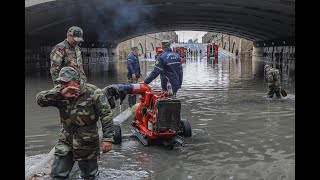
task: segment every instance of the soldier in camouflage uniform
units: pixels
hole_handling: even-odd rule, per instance
[[[56,85],[60,84],[57,80],[59,72],[60,72],[61,68],[68,66],[75,68],[80,74],[82,80],[85,82],[87,81],[83,68],[81,50],[79,46],[78,47],[79,43],[84,41],[83,38],[83,32],[81,28],[76,26],[71,26],[67,32],[67,37],[66,39],[55,46],[53,48],[50,54],[51,63],[50,72],[55,86]]]
[[[61,128],[58,142],[55,146],[55,157],[52,166],[52,170],[51,177],[54,179],[67,179],[75,161],[78,161],[79,167],[81,171],[81,176],[86,180],[98,179],[98,169],[97,158],[100,157],[99,141],[99,137],[97,125],[97,121],[101,120],[103,134],[102,141],[100,145],[103,153],[105,153],[111,150],[114,139],[114,132],[112,131],[113,123],[111,110],[106,98],[102,91],[94,85],[84,83],[80,78],[80,74],[73,67],[63,67],[60,72],[57,80],[61,83],[50,90],[42,91],[36,95],[36,102],[42,107],[53,106],[59,108],[60,116]]]
[[[271,68],[269,65],[265,65],[264,69],[265,71],[265,78],[268,84],[268,88],[269,90],[267,97],[268,95],[268,98],[272,98],[275,92],[277,98],[281,98],[281,94],[280,93],[281,89],[280,78],[280,74],[279,70],[275,68]]]

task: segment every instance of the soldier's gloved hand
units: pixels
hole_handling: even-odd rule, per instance
[[[119,91],[117,87],[113,85],[110,85],[106,87],[102,90],[104,95],[107,97],[109,104],[112,110],[113,109],[115,108],[115,103],[114,98],[116,101],[119,97]]]
[[[103,89],[103,93],[108,97],[108,99],[112,97],[114,97],[116,101],[119,97],[119,91],[117,87],[118,86],[112,85],[110,85],[108,86]]]
[[[120,105],[121,105],[123,101],[126,97],[127,93],[125,90],[121,90],[119,91]]]

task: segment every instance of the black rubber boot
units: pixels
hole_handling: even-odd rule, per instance
[[[69,178],[69,174],[71,171],[74,164],[71,153],[70,152],[65,156],[59,156],[55,155],[54,160],[52,165],[51,178],[55,180],[64,180]]]
[[[281,95],[279,91],[275,91],[276,96],[277,98],[281,98]]]
[[[268,98],[272,98],[274,94],[274,90],[273,92],[272,90],[268,92],[267,96]]]
[[[86,160],[78,161],[78,164],[81,171],[81,177],[85,180],[98,180],[98,174],[99,176],[98,170],[98,166],[97,159],[89,159],[91,160]]]

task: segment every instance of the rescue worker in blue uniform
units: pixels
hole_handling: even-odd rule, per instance
[[[162,89],[166,91],[167,91],[167,83],[169,79],[169,83],[172,85],[173,97],[175,98],[177,91],[181,88],[183,76],[183,72],[180,55],[172,51],[170,47],[171,43],[169,40],[165,40],[161,42],[162,43],[162,47],[164,51],[160,54],[159,55],[155,63],[155,65],[151,73],[144,79],[144,83],[148,84],[151,82],[160,74],[161,84]]]
[[[142,77],[141,76],[140,66],[139,61],[138,55],[139,51],[138,47],[133,47],[131,48],[132,52],[128,55],[127,62],[127,67],[128,71],[127,76],[129,84],[130,83],[136,83],[138,82],[138,78]],[[132,107],[135,103],[136,105],[136,95],[129,95],[128,99],[129,103],[129,107]]]

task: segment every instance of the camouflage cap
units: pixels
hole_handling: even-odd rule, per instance
[[[265,70],[271,67],[269,66],[271,65],[265,65],[264,70]]]
[[[70,27],[67,33],[73,36],[73,38],[75,41],[79,41],[83,42],[84,41],[83,38],[83,30],[79,27],[75,26],[71,26],[73,27]]]
[[[163,40],[162,42],[161,40],[162,47],[165,48],[170,47],[171,43],[170,40]]]
[[[136,47],[132,47],[131,49],[132,51],[137,50],[139,50],[138,47],[134,46]]]
[[[56,79],[59,81],[68,82],[73,79],[80,79],[80,75],[74,68],[67,66],[68,67],[64,67],[60,70],[59,75],[60,76]]]

